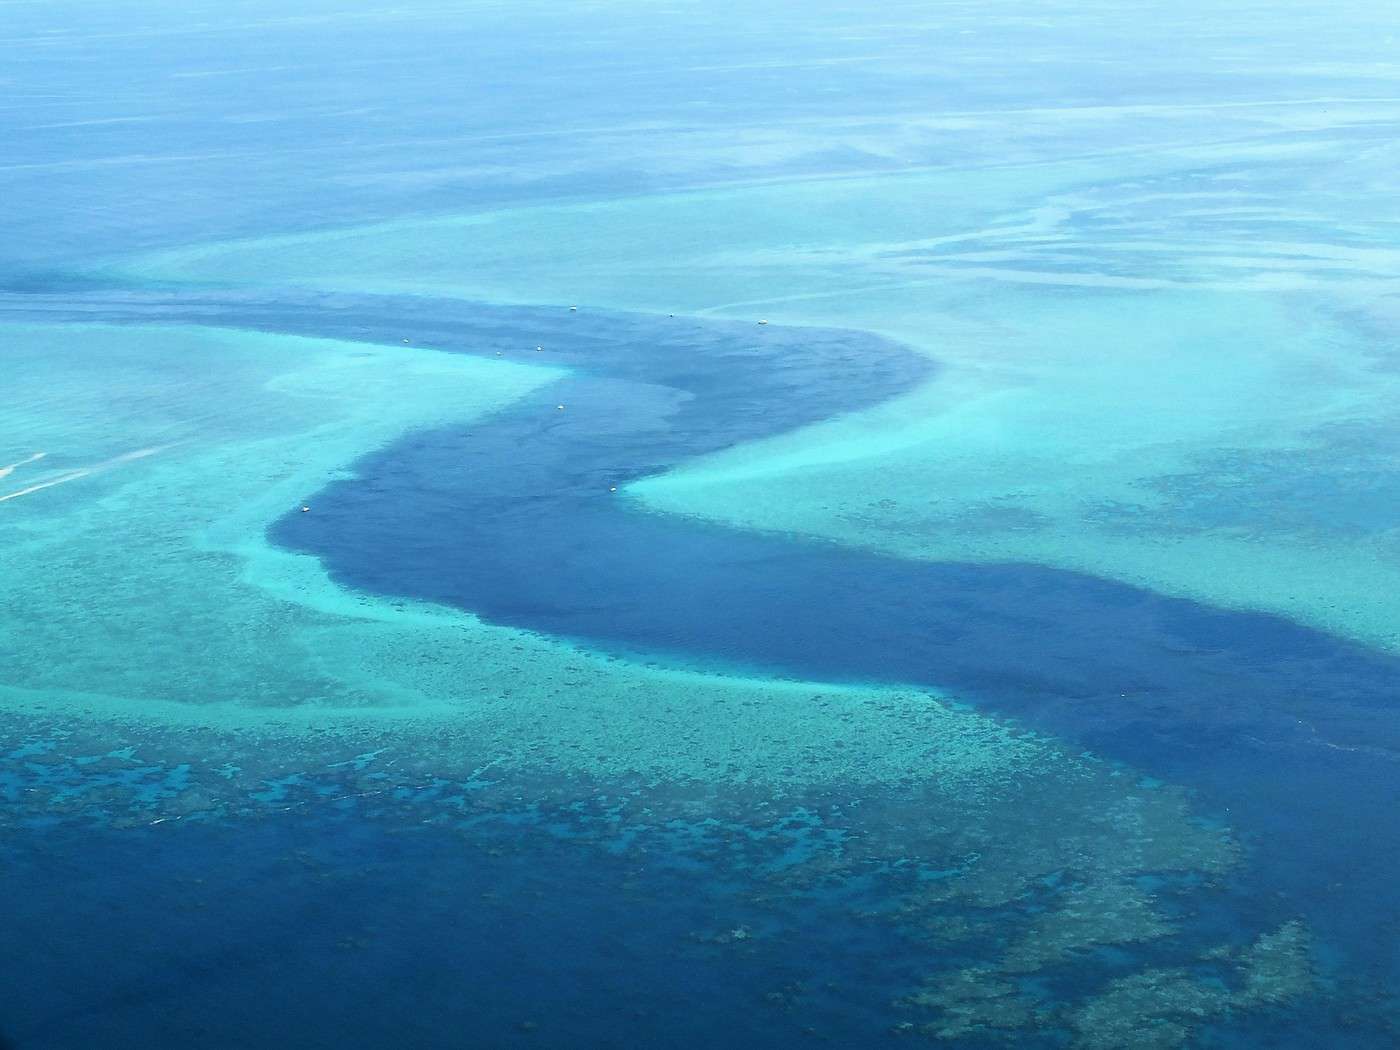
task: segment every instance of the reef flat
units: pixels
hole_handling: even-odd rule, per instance
[[[263,530],[290,503],[308,499],[308,521],[324,507],[316,489],[344,472],[366,448],[407,427],[467,423],[559,381],[561,368],[395,346],[194,325],[14,325],[5,332],[16,368],[10,409],[29,418],[28,432],[62,439],[6,478],[18,495],[5,522],[6,700],[3,793],[17,861],[9,877],[25,905],[21,927],[58,921],[45,889],[26,880],[65,825],[241,838],[237,828],[328,812],[327,835],[352,815],[372,828],[414,823],[491,838],[490,827],[571,826],[597,850],[725,857],[731,835],[753,840],[760,901],[735,912],[731,930],[784,930],[772,908],[792,909],[819,887],[854,885],[895,861],[916,862],[907,875],[887,878],[856,924],[902,932],[972,908],[1002,911],[1070,868],[1108,894],[1130,893],[1131,879],[1144,872],[1220,877],[1238,862],[1228,833],[1199,825],[1181,791],[1150,788],[1122,795],[1123,771],[924,692],[751,679],[624,663],[437,605],[354,594],[335,585],[315,559],[268,546]],[[1174,905],[1139,904],[1160,917],[1140,931],[1068,932],[1064,950],[1168,936]],[[1005,951],[1014,927],[987,917],[967,932],[976,953]],[[883,993],[861,1009],[898,1015],[899,986],[920,980],[907,955]],[[61,943],[23,983],[36,992],[76,963]],[[217,398],[185,377],[205,376],[210,358],[219,360]],[[700,930],[706,953],[749,940]],[[959,871],[932,895],[918,872]],[[830,1024],[869,1035],[871,1020],[837,1015]],[[263,971],[225,977],[236,995]],[[107,1009],[93,1017],[120,1046]],[[21,1035],[58,1022],[23,1021]],[[145,920],[163,932],[170,919],[153,913]],[[1019,816],[1032,811],[1036,846]],[[1197,931],[1182,950],[1204,951]],[[149,1021],[134,1013],[130,1039]]]

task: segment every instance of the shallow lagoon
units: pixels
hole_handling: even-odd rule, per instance
[[[0,1028],[20,1046],[451,1045],[793,1044],[1380,1046],[1392,1043],[1394,816],[1390,409],[1391,71],[1370,52],[1384,26],[1266,8],[1171,22],[1127,9],[892,9],[881,23],[837,6],[741,24],[681,7],[645,22],[618,8],[549,8],[496,22],[472,4],[301,13],[18,6],[4,40],[22,88],[2,118],[23,155],[8,164],[4,316],[2,667],[6,927],[32,951],[11,960]],[[1174,39],[1129,64],[1128,44]]]

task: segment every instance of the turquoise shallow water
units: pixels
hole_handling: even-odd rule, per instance
[[[790,1045],[1385,1046],[1393,1043],[1394,667],[1394,122],[1399,95],[1376,13],[1260,4],[1219,12],[1122,4],[768,9],[546,5],[520,10],[428,2],[397,7],[9,4],[0,34],[13,89],[5,104],[0,317],[0,778],[5,928],[16,952],[0,986],[0,1032],[18,1046]]]

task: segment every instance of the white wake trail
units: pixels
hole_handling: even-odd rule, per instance
[[[14,472],[17,468],[42,459],[47,454],[41,451],[33,454],[26,458],[6,466],[0,468],[0,478],[4,478]]]
[[[46,489],[95,474],[127,462],[152,456],[171,447],[170,444],[139,449],[124,453],[87,467],[75,469],[46,480],[0,496],[0,503],[19,498]],[[42,457],[45,453],[39,453],[26,460],[0,471],[0,478],[11,472],[15,467]]]

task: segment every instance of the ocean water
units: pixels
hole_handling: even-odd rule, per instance
[[[0,931],[0,1041],[15,1047],[1144,1047],[1389,1047],[1397,1040],[1400,685],[1396,300],[1400,17],[1356,5],[1071,3],[705,4],[419,2],[175,4],[18,1],[0,11]]]

